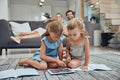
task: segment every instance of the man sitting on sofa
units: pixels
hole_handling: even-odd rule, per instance
[[[37,28],[39,29],[36,29],[30,32],[21,32],[17,35],[19,36],[13,37],[15,36],[11,36],[10,38],[17,43],[20,44],[21,40],[24,39],[32,38],[36,37],[40,37],[46,30],[42,28]],[[56,14],[56,18],[50,19],[50,21],[55,20],[57,20],[63,23],[62,21],[62,14],[58,13]],[[63,24],[63,35],[67,36],[67,29],[65,25]],[[49,19],[48,20],[49,22]]]

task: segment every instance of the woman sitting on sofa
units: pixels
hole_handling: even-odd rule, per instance
[[[46,30],[42,28],[38,28],[30,32],[21,32],[18,34],[19,35],[15,37],[13,36],[10,37],[13,41],[19,44],[20,44],[21,40],[24,39],[33,38],[37,37],[41,37],[41,36]],[[63,24],[63,35],[67,36],[67,29],[65,25],[62,21],[62,14],[58,13],[56,14],[56,18],[47,19],[47,21],[52,21],[57,20],[62,22]]]

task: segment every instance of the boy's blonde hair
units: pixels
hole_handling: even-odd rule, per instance
[[[41,35],[41,39],[42,38],[45,36],[49,36],[49,32],[51,32],[55,33],[60,36],[61,36],[61,35],[63,31],[63,27],[61,23],[62,22],[57,21],[53,21],[49,23],[46,27],[46,32],[45,33]]]
[[[82,19],[80,18],[72,18],[74,19],[70,20],[67,26],[68,31],[69,30],[72,30],[76,28],[79,28],[82,33],[80,33],[84,36],[88,36],[87,32],[86,32],[84,23]]]

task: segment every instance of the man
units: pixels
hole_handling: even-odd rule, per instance
[[[69,20],[73,19],[75,14],[74,15],[74,11],[70,10],[68,10],[67,12],[66,10],[66,15],[67,19],[65,23],[67,25],[69,21]]]

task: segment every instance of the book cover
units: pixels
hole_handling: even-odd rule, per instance
[[[51,74],[63,74],[74,73],[76,71],[74,71],[69,68],[59,68],[57,69],[48,69],[48,72]]]
[[[15,69],[17,70],[13,69],[10,69],[2,71],[0,71],[0,79],[11,78],[16,78],[26,76],[35,76],[39,75],[39,72],[35,69],[27,68],[25,69]]]

